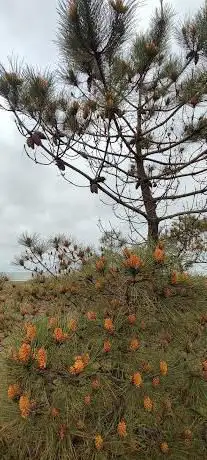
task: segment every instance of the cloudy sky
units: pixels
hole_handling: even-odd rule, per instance
[[[107,224],[112,218],[112,213],[109,207],[104,206],[85,189],[75,189],[63,181],[55,167],[36,166],[25,155],[23,148],[23,139],[17,132],[14,124],[6,113],[0,113],[0,271],[14,270],[11,264],[12,259],[18,251],[17,239],[20,233],[24,231],[41,233],[45,237],[58,232],[71,234],[79,241],[87,243],[96,243],[100,235],[97,225],[98,217]],[[42,67],[53,66],[57,63],[58,51],[54,43],[56,35],[57,23],[56,7],[58,3],[54,0],[0,0],[0,61],[6,65],[8,56],[14,55],[23,58],[25,62]],[[172,0],[171,3],[176,11],[182,16],[191,13],[202,4],[201,0]],[[158,3],[158,0],[145,0],[145,6],[140,11],[145,26],[152,10]]]

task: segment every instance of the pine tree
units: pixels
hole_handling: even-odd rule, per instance
[[[0,77],[0,94],[3,98],[2,108],[13,113],[18,130],[25,138],[25,151],[36,163],[49,164],[54,163],[58,168],[64,180],[79,186],[88,186],[92,194],[105,195],[115,207],[123,211],[122,218],[126,218],[137,232],[140,224],[147,224],[149,238],[157,239],[162,224],[183,215],[207,212],[206,196],[207,188],[205,178],[207,167],[207,151],[206,147],[207,131],[206,103],[207,83],[206,61],[207,53],[207,7],[202,7],[194,17],[187,20],[175,30],[172,9],[161,0],[160,7],[155,12],[146,31],[139,32],[138,4],[136,0],[61,0],[58,7],[59,23],[58,43],[61,55],[61,63],[55,75],[47,72],[40,73],[32,68],[21,68],[12,62],[9,70],[1,66]],[[171,46],[172,39],[177,42]]]
[[[188,269],[196,264],[201,264],[203,265],[207,263],[207,221],[206,217],[201,218],[196,215],[185,215],[179,217],[178,221],[174,221],[170,229],[168,229],[165,235],[165,241],[170,243],[170,246],[176,248],[177,258],[181,264],[184,269]]]

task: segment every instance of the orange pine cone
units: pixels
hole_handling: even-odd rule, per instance
[[[63,440],[65,436],[67,427],[66,426],[65,424],[61,424],[60,427],[59,432],[59,436],[61,440]]]
[[[111,344],[109,340],[106,340],[104,343],[104,352],[110,352],[111,348]]]
[[[60,410],[57,408],[53,407],[51,410],[51,415],[54,417],[58,416],[60,414]]]
[[[19,403],[19,407],[21,414],[22,417],[25,418],[29,416],[31,409],[31,403],[27,395],[22,395],[20,398]]]
[[[91,397],[89,394],[84,397],[84,401],[85,405],[90,405],[91,401]]]
[[[113,331],[114,333],[114,327],[113,322],[111,318],[106,318],[104,322],[104,328],[108,331],[112,333]]]
[[[101,450],[103,447],[103,439],[101,435],[99,434],[98,433],[95,437],[95,446],[97,450]]]
[[[77,320],[73,319],[72,318],[69,322],[68,327],[70,331],[75,332],[77,329]]]
[[[178,275],[176,271],[173,271],[171,277],[171,284],[175,285],[176,283],[177,285],[178,279]]]
[[[137,373],[134,373],[131,379],[132,383],[137,387],[140,387],[142,384],[142,377],[140,373],[139,372],[135,372]]]
[[[166,454],[167,453],[169,452],[169,447],[167,443],[168,442],[164,442],[160,444],[160,448],[161,452]]]
[[[125,437],[127,436],[126,425],[125,421],[123,420],[121,420],[118,425],[117,430],[118,433],[120,437]]]
[[[154,259],[157,263],[163,263],[165,260],[165,253],[163,249],[161,248],[159,244],[158,244],[154,251],[153,255]]]
[[[95,266],[96,264],[96,270],[98,271],[102,271],[104,270],[106,265],[106,261],[104,256],[101,257],[97,260]]]
[[[88,320],[96,320],[97,319],[97,315],[96,312],[92,311],[88,311],[86,314],[86,316]]]
[[[74,365],[69,368],[69,372],[73,374],[77,374],[76,375],[82,372],[83,371],[85,366],[83,361],[81,357],[77,357],[75,361]]]
[[[166,362],[164,361],[160,361],[160,369],[161,375],[166,376],[168,372],[168,366]]]
[[[152,411],[153,407],[153,402],[150,398],[149,396],[145,396],[144,399],[144,406],[145,410],[149,411],[150,412]]]
[[[100,382],[98,378],[96,378],[92,380],[91,384],[93,389],[98,389],[100,386]]]
[[[159,385],[160,383],[160,379],[158,376],[153,378],[152,383],[153,387],[155,387]]]
[[[56,341],[57,342],[61,343],[62,342],[68,338],[68,336],[65,332],[64,334],[61,328],[55,328],[53,335],[53,336]]]
[[[63,341],[62,340],[63,336],[63,332],[61,328],[55,328],[53,336],[57,342]]]
[[[202,367],[203,365],[203,370],[206,371],[207,371],[207,360],[205,360],[204,362],[203,360]]]
[[[129,324],[133,325],[136,321],[136,315],[135,314],[131,314],[128,316],[128,320]]]
[[[133,254],[131,254],[129,258],[127,258],[124,262],[124,264],[126,268],[137,269],[141,268],[143,265],[143,261],[137,255]]]
[[[20,386],[17,384],[11,384],[13,385],[9,385],[8,390],[8,398],[10,399],[14,399],[21,395]]]
[[[100,290],[103,286],[102,282],[100,280],[96,280],[95,284],[95,288],[98,290]]]
[[[20,361],[25,363],[28,362],[29,359],[31,355],[31,348],[29,344],[25,343],[23,343],[19,350],[18,355]]]
[[[44,369],[46,368],[47,356],[45,349],[43,347],[38,350],[37,355],[38,366],[40,369]]]
[[[140,346],[140,345],[139,341],[135,338],[136,339],[132,339],[130,343],[130,346],[129,347],[131,351],[136,351]]]
[[[32,341],[36,338],[36,326],[32,324],[26,324],[25,326],[26,332],[26,336],[28,341],[29,339],[30,343]]]

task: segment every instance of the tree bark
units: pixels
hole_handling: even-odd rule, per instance
[[[141,190],[144,204],[147,216],[148,226],[148,240],[152,239],[157,242],[159,233],[159,221],[156,210],[156,204],[153,198],[151,190],[151,186],[150,179],[148,178],[144,168],[143,160],[141,157],[139,150],[141,150],[139,145],[137,145],[137,155],[136,160],[138,179],[140,183]]]
[[[140,86],[138,102],[137,117],[137,128],[136,151],[136,156],[137,176],[141,189],[144,204],[147,216],[148,226],[148,240],[152,240],[156,242],[158,240],[159,228],[159,221],[156,210],[156,204],[153,198],[151,189],[152,183],[151,185],[150,179],[147,175],[144,166],[144,160],[143,160],[141,143],[142,139],[142,85],[140,81]]]

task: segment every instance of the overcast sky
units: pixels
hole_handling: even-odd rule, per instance
[[[0,271],[14,270],[10,262],[18,251],[17,238],[22,231],[35,232],[41,233],[44,237],[59,232],[63,232],[71,234],[79,241],[87,243],[97,243],[100,234],[97,225],[99,217],[107,224],[112,218],[112,213],[109,207],[104,206],[99,200],[84,189],[75,189],[63,181],[55,167],[36,166],[25,155],[23,148],[23,139],[17,132],[14,124],[7,115],[0,113]],[[54,0],[0,0],[0,61],[6,65],[8,56],[14,55],[23,58],[25,62],[42,67],[52,66],[57,63],[58,51],[54,43],[56,35],[57,22],[56,7],[58,3]],[[192,0],[173,0],[171,3],[176,11],[182,16],[193,12],[204,2]],[[146,6],[139,11],[143,20],[145,26],[152,10],[159,2],[155,0],[145,0]]]

